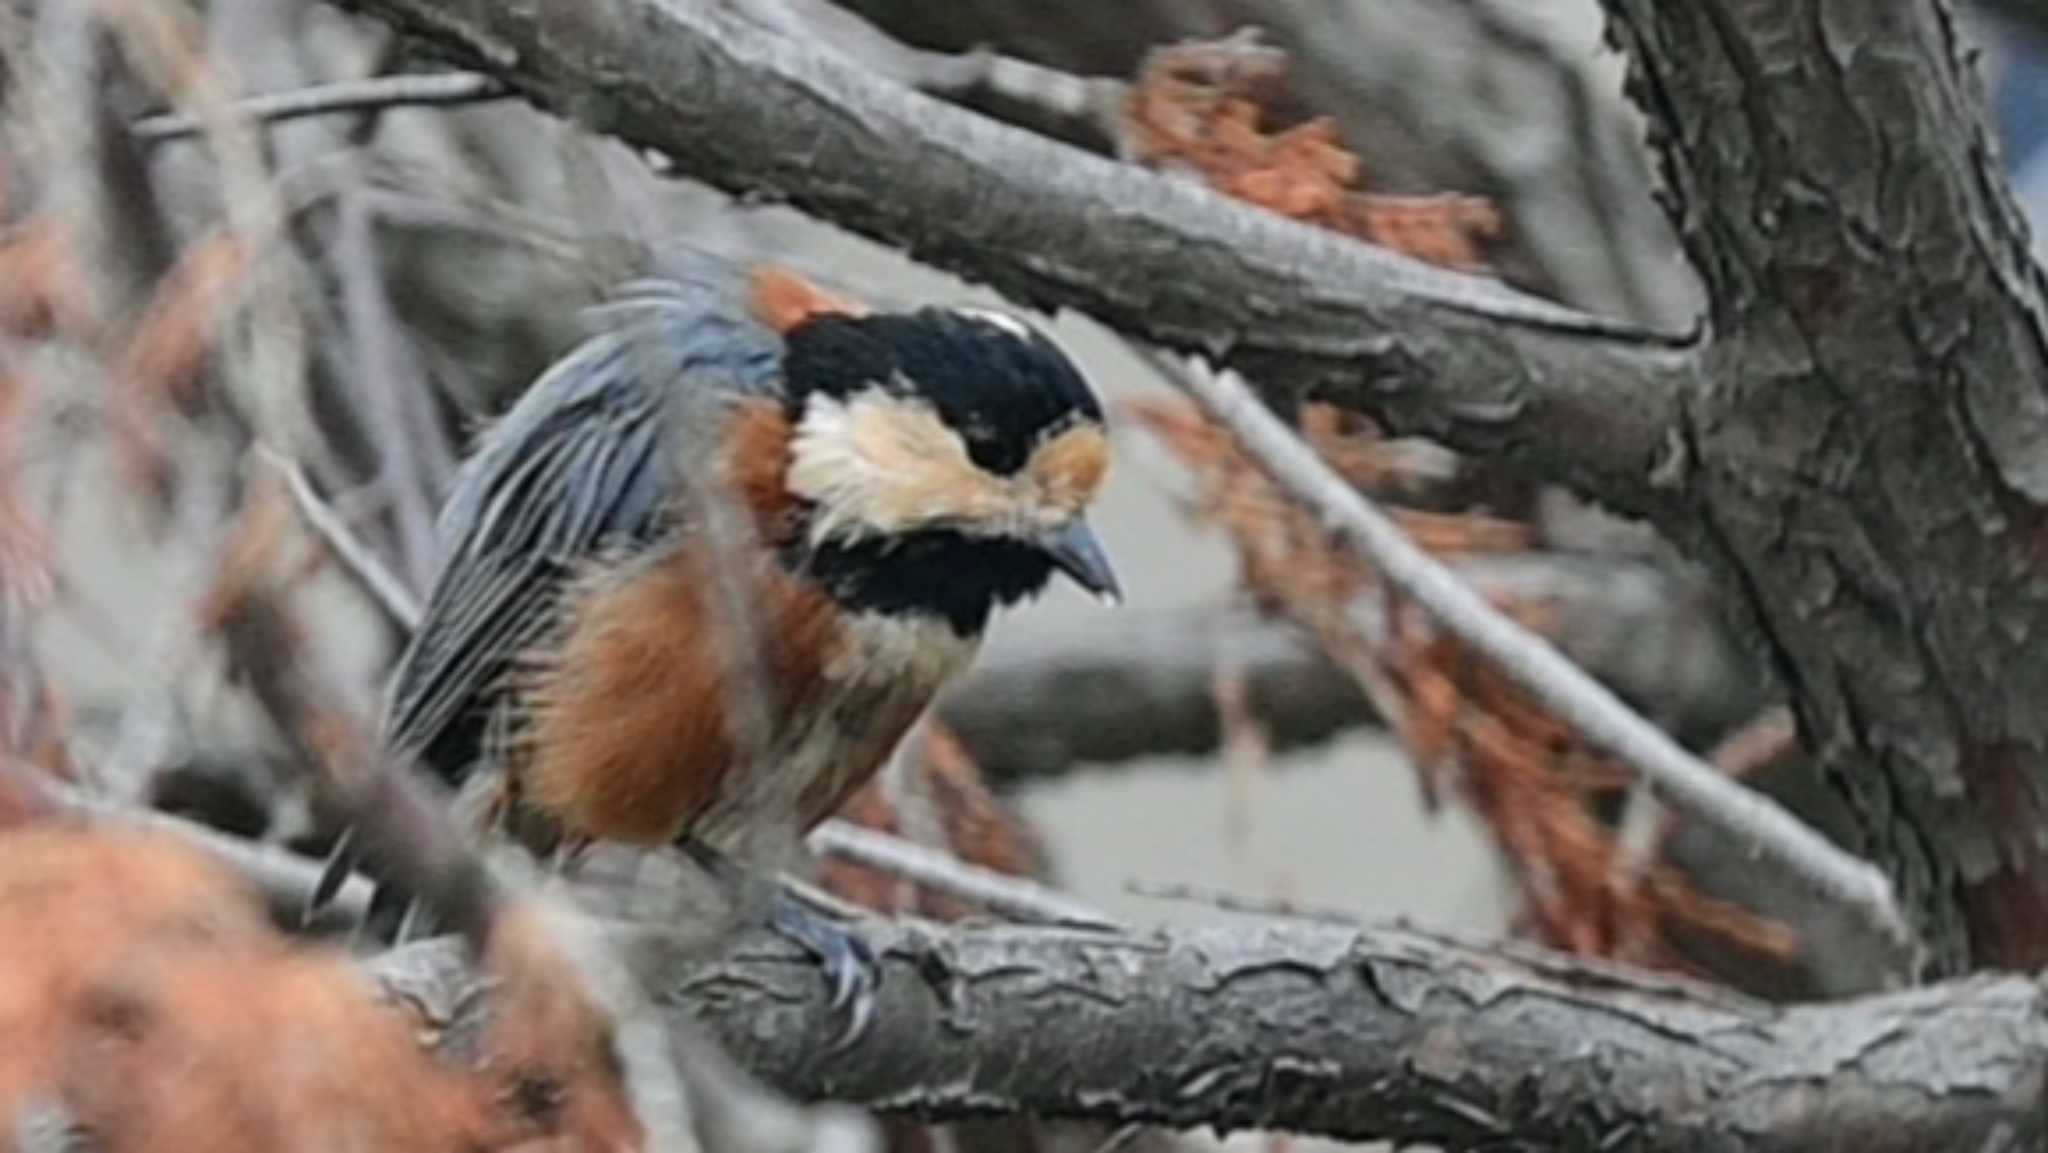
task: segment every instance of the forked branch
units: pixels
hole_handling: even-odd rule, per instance
[[[1639,332],[1290,221],[1169,178],[994,122],[873,75],[843,58],[780,35],[707,0],[596,0],[570,5],[534,0],[348,0],[554,110],[668,158],[674,171],[736,193],[790,203],[1038,307],[1075,307],[1120,330],[1243,368],[1277,399],[1315,391],[1335,402],[1374,413],[1398,431],[1432,435],[1461,450],[1512,458],[1627,509],[1669,513],[1650,479],[1696,368],[1685,342]]]
[[[1388,517],[1326,465],[1233,374],[1211,372],[1197,365],[1181,367],[1161,361],[1279,482],[1320,514],[1375,570],[1577,731],[1634,767],[1672,804],[1710,823],[1824,895],[1851,909],[1894,944],[1907,945],[1911,936],[1884,872],[1840,849],[1769,798],[1736,783],[1690,753],[1541,638],[1492,608],[1476,591],[1414,543]]]

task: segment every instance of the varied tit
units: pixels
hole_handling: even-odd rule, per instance
[[[1076,366],[1046,337],[1007,314],[955,307],[874,313],[833,298],[785,271],[732,272],[634,285],[606,310],[607,327],[549,369],[487,434],[461,469],[439,525],[445,555],[419,627],[395,674],[387,706],[386,744],[457,786],[483,766],[497,776],[497,815],[514,828],[537,822],[567,842],[679,843],[705,860],[724,860],[767,821],[806,831],[833,813],[873,774],[943,686],[971,662],[994,610],[1038,594],[1056,572],[1109,602],[1119,597],[1117,580],[1085,517],[1111,465],[1102,407]],[[823,959],[840,1005],[865,992],[874,975],[859,941],[778,893],[773,922]],[[760,737],[745,739],[743,691],[759,694]],[[738,638],[752,642],[753,660],[733,660]]]

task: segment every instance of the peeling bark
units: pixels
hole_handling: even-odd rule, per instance
[[[1802,726],[1858,813],[1866,850],[1892,871],[1942,972],[2048,963],[2048,712],[2034,706],[2048,675],[2041,576],[2048,451],[2040,285],[1984,135],[1977,99],[1942,0],[1708,0],[1682,5],[1609,0],[1663,159],[1673,217],[1712,298],[1715,339],[1694,356],[1302,228],[941,105],[774,38],[703,3],[602,0],[575,6],[459,0],[355,0],[601,130],[669,151],[683,171],[730,189],[776,196],[1034,302],[1071,304],[1145,338],[1226,355],[1281,401],[1310,388],[1475,454],[1506,458],[1628,510],[1649,513],[1713,566],[1794,692]]]
[[[2035,1148],[2042,1137],[2048,1067],[2048,995],[2033,979],[1979,979],[1820,1007],[1781,1010],[1695,985],[1629,975],[1540,952],[1481,949],[1415,931],[1264,920],[1141,937],[1077,930],[876,925],[868,932],[885,967],[872,1029],[847,1050],[834,1050],[836,1023],[814,962],[769,934],[742,934],[713,957],[679,962],[643,937],[628,953],[663,975],[656,997],[666,1010],[703,1023],[755,1074],[801,1098],[828,1097],[932,1121],[1010,1114],[1235,1130],[1252,1126],[1347,1138],[1430,1142],[1447,1150],[1600,1150],[1669,1153],[1915,1153]],[[398,953],[380,968],[387,985],[416,1005],[476,1005],[475,988],[453,949],[431,943]]]
[[[1715,386],[1687,398],[1688,495],[1701,511],[1693,544],[1740,598],[1794,696],[1804,732],[1857,812],[1867,852],[1890,868],[1943,973],[1985,965],[2035,968],[2048,963],[2048,713],[2039,703],[2048,679],[2048,405],[2041,280],[1986,136],[1974,82],[1945,2],[1868,3],[1863,0],[1718,0],[1680,5],[1613,0],[1614,26],[1634,60],[1633,88],[1657,125],[1674,220],[1711,293],[1718,339],[1708,357]]]
[[[1672,217],[1712,299],[1712,340],[1684,349],[1330,238],[901,91],[691,0],[353,0],[596,128],[670,153],[681,171],[731,190],[775,196],[1032,302],[1075,306],[1140,337],[1225,357],[1283,402],[1311,389],[1477,455],[1500,457],[1657,520],[1710,565],[1791,690],[1804,733],[1857,813],[1864,849],[1891,871],[1941,972],[2048,965],[2048,611],[2048,359],[2043,286],[1996,164],[1947,0],[1605,0],[1660,148]],[[2017,1149],[2040,1142],[2044,1007],[2034,981],[1983,979],[1828,1007],[1771,1012],[1526,967],[1410,934],[1365,933],[1312,943],[1272,933],[1102,944],[1016,933],[918,935],[895,929],[881,1025],[856,1064],[826,1054],[814,974],[772,948],[695,971],[683,990],[756,1065],[794,1087],[940,1116],[1009,1109],[1432,1139],[1453,1148]]]

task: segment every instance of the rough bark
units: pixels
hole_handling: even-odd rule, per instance
[[[1856,810],[1868,853],[1885,863],[1917,915],[1939,971],[2048,964],[2048,717],[2037,700],[2048,673],[2043,501],[2048,499],[2048,427],[2041,281],[1986,137],[1974,80],[1945,2],[1721,0],[1680,5],[1613,0],[1614,27],[1634,60],[1633,87],[1657,125],[1673,215],[1713,300],[1712,387],[1687,396],[1685,493],[1701,513],[1692,543],[1742,599],[1793,695],[1804,730]]]
[[[461,63],[488,69],[538,103],[619,138],[666,153],[677,172],[731,191],[781,200],[1036,305],[1074,307],[1124,331],[1238,366],[1280,402],[1313,391],[1454,447],[1518,462],[1625,509],[1643,510],[1659,498],[1648,478],[1666,442],[1678,392],[1694,378],[1689,351],[1664,340],[1272,216],[1178,181],[1122,165],[906,91],[836,58],[774,35],[707,0],[597,0],[572,6],[536,0],[346,0],[422,37]]]
[[[2040,286],[1984,135],[1977,96],[1943,0],[1707,0],[1685,5],[1609,0],[1661,150],[1674,220],[1711,296],[1715,337],[1698,359],[1299,228],[905,93],[695,3],[610,0],[575,6],[452,0],[356,0],[601,130],[669,151],[683,171],[729,188],[774,195],[1034,302],[1071,304],[1144,338],[1224,354],[1280,398],[1310,387],[1471,452],[1505,456],[1627,509],[1652,513],[1718,570],[1794,693],[1803,727],[1858,812],[1867,850],[1892,870],[1941,971],[2048,962],[2048,854],[2039,836],[2048,797],[2048,717],[2034,703],[2047,679],[2039,503],[2048,493]],[[1681,453],[1661,458],[1662,438],[1676,427]]]
[[[1331,116],[1367,165],[1366,177],[1376,191],[1428,193],[1453,190],[1483,193],[1500,202],[1510,226],[1489,253],[1506,279],[1578,307],[1655,326],[1682,327],[1699,309],[1698,291],[1652,198],[1639,118],[1613,83],[1618,61],[1591,50],[1601,16],[1594,0],[1529,4],[1524,0],[1346,0],[1278,5],[1258,0],[1129,0],[1109,6],[1077,0],[956,0],[943,6],[908,0],[851,0],[848,4],[906,42],[958,52],[988,44],[1079,76],[1129,76],[1149,48],[1165,42],[1222,35],[1254,25],[1289,54],[1288,91],[1277,113]]]
[[[1711,990],[1580,965],[1555,955],[1482,949],[1410,930],[1264,921],[1141,937],[1090,931],[892,925],[871,930],[884,970],[873,1029],[847,1050],[834,1051],[835,1024],[815,964],[784,940],[744,934],[712,957],[679,962],[643,940],[630,950],[668,976],[656,996],[666,1010],[700,1019],[756,1074],[801,1098],[829,1097],[935,1121],[1014,1113],[1179,1127],[1272,1128],[1337,1137],[1428,1141],[1444,1149],[1875,1153],[2033,1149],[2042,1138],[2048,1067],[2048,992],[2030,978],[1970,979],[1895,995],[1802,1009],[1776,1009]],[[417,1005],[476,1005],[476,988],[454,950],[430,943],[384,962],[385,980]]]

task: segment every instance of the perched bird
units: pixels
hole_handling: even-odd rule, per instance
[[[437,527],[445,553],[419,628],[401,659],[387,699],[386,744],[457,786],[480,771],[495,774],[495,813],[537,849],[556,839],[682,845],[709,862],[729,861],[751,831],[776,820],[806,831],[832,813],[874,773],[939,689],[971,662],[995,609],[1037,594],[1057,571],[1111,602],[1118,582],[1085,517],[1111,465],[1102,407],[1077,368],[1048,338],[1007,314],[958,307],[870,313],[779,269],[736,270],[705,260],[680,279],[634,284],[601,311],[602,329],[543,374],[465,460]],[[858,941],[779,894],[772,922],[819,954],[842,1001],[873,979]]]

